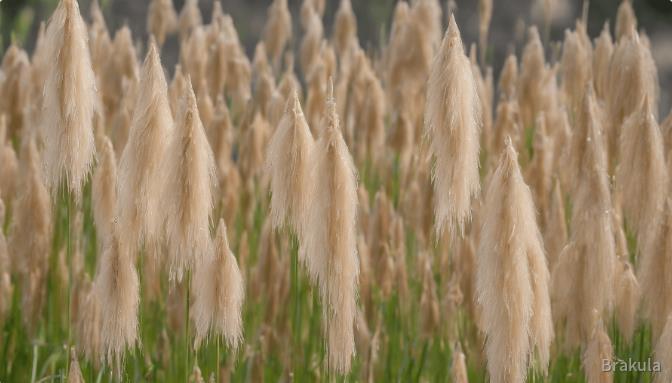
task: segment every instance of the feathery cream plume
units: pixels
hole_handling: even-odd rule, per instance
[[[351,0],[341,0],[339,7],[336,13],[334,22],[333,41],[334,46],[340,58],[342,59],[352,45],[357,43],[357,23],[352,8]]]
[[[177,16],[172,0],[152,0],[149,6],[147,18],[147,31],[154,36],[159,47],[163,46],[167,35],[173,32],[177,26]]]
[[[622,37],[626,36],[630,30],[637,30],[637,20],[630,0],[623,0],[618,8],[615,26],[615,33],[616,41],[620,41]]]
[[[0,198],[10,202],[15,194],[19,172],[19,165],[17,157],[13,147],[7,137],[7,121],[5,115],[0,115]]]
[[[266,167],[266,172],[271,181],[271,188],[270,219],[275,227],[280,227],[287,221],[299,235],[302,235],[307,211],[310,201],[310,161],[309,157],[314,145],[314,141],[306,121],[296,91],[287,102],[285,113],[269,142]]]
[[[544,239],[547,252],[547,257],[549,266],[549,270],[553,270],[554,267],[562,250],[568,241],[568,235],[564,199],[559,180],[556,180],[550,198],[550,205],[545,218],[546,225],[544,232]]]
[[[291,37],[292,33],[292,25],[291,14],[288,8],[287,0],[274,0],[267,10],[268,15],[263,34],[265,44],[272,61],[276,66],[279,64],[282,53]]]
[[[478,301],[482,309],[482,319],[486,336],[486,351],[489,375],[493,381],[510,382],[524,382],[531,355],[536,351],[541,370],[545,372],[548,365],[553,332],[548,285],[550,277],[546,263],[541,235],[537,227],[534,206],[530,190],[524,182],[517,161],[517,155],[508,137],[497,169],[491,179],[485,199],[484,211],[489,213],[484,218],[478,251],[477,280]]]
[[[605,24],[600,35],[596,40],[592,63],[593,79],[596,95],[599,99],[603,100],[607,98],[607,94],[609,90],[609,68],[614,48],[611,36],[609,30],[609,25],[607,21]]]
[[[115,154],[110,140],[104,136],[97,167],[94,173],[92,188],[94,221],[97,229],[97,234],[100,241],[104,243],[108,239],[112,232],[112,224],[116,215],[117,191],[117,167]]]
[[[134,107],[130,133],[119,162],[117,202],[120,236],[128,245],[133,254],[143,241],[147,243],[155,242],[159,238],[162,221],[159,196],[163,189],[161,168],[173,123],[167,96],[167,87],[156,46],[151,42],[141,73],[136,102]]]
[[[10,229],[9,248],[13,260],[19,263],[15,265],[22,272],[27,273],[31,270],[45,270],[51,247],[52,221],[52,211],[48,192],[44,184],[40,156],[35,142],[35,138],[31,138],[22,152],[22,167],[21,194],[13,206],[14,215]]]
[[[181,42],[185,40],[195,28],[202,25],[202,16],[200,10],[198,6],[198,0],[186,0],[183,7],[180,11],[178,19],[178,28]]]
[[[521,70],[518,79],[518,99],[521,111],[523,126],[531,126],[540,108],[540,103],[543,98],[542,94],[543,90],[542,84],[547,70],[545,63],[544,49],[537,28],[533,26],[529,28],[528,36],[528,40],[524,48],[521,63]]]
[[[328,98],[324,128],[311,156],[314,187],[312,194],[313,198],[306,227],[305,254],[305,263],[313,280],[319,283],[321,296],[325,306],[323,318],[326,326],[329,367],[340,373],[345,373],[350,370],[351,360],[355,351],[353,325],[356,312],[356,299],[358,272],[356,225],[357,199],[357,186],[356,171],[350,154],[341,134],[333,92],[333,83],[329,80]]]
[[[650,110],[657,118],[658,86],[658,78],[656,69],[650,56],[650,52],[644,45],[636,31],[632,29],[618,41],[613,53],[608,75],[609,87],[606,102],[606,110],[609,121],[608,125],[609,151],[611,165],[619,162],[621,153],[617,152],[622,133],[622,126],[627,118],[632,114],[642,109],[644,103],[649,104]]]
[[[134,256],[129,250],[129,244],[121,242],[116,222],[111,237],[107,242],[102,255],[100,268],[94,283],[96,299],[100,304],[101,332],[100,354],[103,360],[110,365],[115,364],[119,370],[122,363],[125,350],[135,346],[138,338],[139,281],[134,262]]]
[[[210,330],[217,336],[222,336],[233,350],[236,350],[242,341],[242,320],[241,311],[244,298],[244,282],[235,257],[229,246],[224,220],[220,218],[214,243],[214,255],[198,263],[196,268],[193,288],[194,292],[194,302],[192,307],[191,316],[195,324],[196,334],[195,347],[198,348],[203,339],[207,337]]]
[[[583,135],[582,141],[584,145],[581,176],[574,197],[570,243],[564,249],[560,255],[553,272],[553,287],[556,318],[566,319],[567,342],[572,347],[580,341],[587,342],[592,332],[593,309],[601,316],[609,310],[613,301],[613,284],[616,261],[612,219],[613,212],[608,180],[604,140],[598,124],[590,123],[583,132],[574,132]],[[586,96],[586,100],[593,98],[590,91]]]
[[[504,63],[504,65],[500,74],[499,83],[500,98],[513,99],[516,95],[516,90],[518,83],[518,68],[517,59],[514,54],[509,54]]]
[[[169,259],[171,277],[181,281],[184,271],[192,268],[198,260],[207,257],[210,244],[209,225],[213,207],[213,190],[215,183],[215,171],[214,156],[208,142],[200,117],[190,79],[187,79],[187,90],[183,98],[176,122],[176,128],[168,149],[170,155],[164,163],[167,176],[165,191],[166,214],[165,216],[167,240],[169,244]]]
[[[640,240],[643,241],[639,262],[638,279],[641,283],[643,302],[644,314],[652,325],[653,338],[656,339],[663,330],[668,316],[672,311],[672,280],[668,277],[672,266],[672,201],[668,198],[665,203],[663,212],[653,225]]]
[[[306,74],[312,73],[315,63],[319,57],[320,45],[323,39],[323,25],[319,16],[312,8],[309,13],[308,23],[305,28],[305,32],[300,44],[300,62],[301,70]]]
[[[77,355],[73,347],[70,351],[70,356],[69,356],[71,360],[68,373],[67,383],[85,383],[80,367],[78,360]]]
[[[620,162],[616,171],[616,180],[618,189],[622,195],[624,214],[637,233],[642,233],[650,229],[646,226],[652,224],[659,215],[663,208],[667,194],[668,172],[666,168],[663,141],[660,129],[651,109],[651,104],[645,99],[640,109],[631,114],[623,123],[620,140]]]
[[[453,349],[451,368],[451,374],[453,383],[468,383],[468,378],[466,362],[465,354],[462,351],[460,344],[456,343]]]
[[[654,375],[654,383],[664,383],[672,381],[672,351],[670,348],[672,344],[672,314],[666,320],[664,328],[661,335],[655,343],[654,356],[656,362],[660,363],[661,371],[655,374]]]
[[[431,138],[431,151],[436,159],[433,177],[435,189],[435,225],[437,234],[441,234],[446,225],[452,235],[458,228],[462,233],[465,222],[470,218],[471,200],[480,190],[478,167],[480,119],[479,113],[480,109],[477,90],[470,63],[464,52],[459,30],[452,15],[440,49],[433,62],[427,89],[427,104],[425,116],[425,129],[427,136]]]
[[[581,31],[572,31],[566,30],[561,61],[562,87],[566,102],[570,111],[576,111],[580,106],[585,89],[586,83],[592,79],[592,44],[583,42]]]
[[[611,340],[605,330],[601,319],[599,319],[600,314],[594,311],[593,316],[598,319],[592,319],[595,323],[587,347],[583,353],[582,364],[585,374],[588,383],[611,383],[613,380],[613,372],[610,370],[605,371],[603,367],[605,359],[611,363],[614,356]]]
[[[0,80],[0,91],[4,95],[0,100],[0,114],[5,114],[8,119],[8,126],[9,136],[22,131],[24,124],[24,116],[23,109],[28,101],[29,96],[37,99],[41,99],[41,95],[29,95],[29,90],[26,86],[29,80],[36,82],[41,80],[43,81],[33,85],[39,88],[36,90],[42,93],[44,85],[44,78],[30,78],[36,74],[43,74],[44,67],[40,67],[41,61],[35,61],[32,69],[27,53],[13,42],[8,48],[2,60]],[[44,44],[35,47],[42,50],[37,53],[44,53]]]
[[[618,270],[617,278],[615,280],[616,285],[615,298],[616,319],[621,333],[625,339],[626,343],[630,344],[635,330],[638,306],[641,298],[640,285],[633,271],[633,269],[629,261],[623,260]]]
[[[64,180],[70,190],[77,200],[81,197],[81,189],[91,166],[95,150],[93,131],[92,126],[95,96],[95,77],[92,69],[87,37],[86,26],[79,12],[77,0],[62,0],[52,15],[47,27],[45,45],[49,51],[47,55],[56,61],[50,66],[44,86],[43,136],[45,144],[44,159],[47,171],[47,181],[53,193]]]

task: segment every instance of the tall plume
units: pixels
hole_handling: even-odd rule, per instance
[[[47,56],[56,60],[49,68],[44,86],[43,128],[45,147],[44,156],[47,172],[47,180],[52,192],[64,181],[77,200],[81,197],[81,190],[91,166],[95,149],[92,125],[94,109],[94,102],[96,98],[95,78],[91,64],[86,26],[79,12],[77,0],[61,0],[47,25],[45,46],[48,50]]]
[[[433,176],[435,193],[435,225],[437,234],[441,234],[446,225],[451,233],[458,229],[462,232],[465,222],[470,219],[471,200],[480,190],[478,167],[480,119],[479,114],[480,109],[476,85],[469,60],[464,52],[459,31],[452,14],[449,25],[439,51],[433,62],[427,89],[427,103],[425,115],[425,132],[431,139],[431,150],[436,159]]]
[[[616,318],[619,329],[625,340],[628,344],[631,342],[637,322],[637,314],[641,297],[640,285],[635,275],[631,263],[626,260],[622,260],[617,273],[616,283],[615,302]]]
[[[168,155],[163,174],[167,175],[165,191],[166,214],[165,218],[167,239],[169,247],[170,276],[181,280],[184,271],[192,268],[198,260],[208,255],[210,241],[209,228],[213,205],[213,190],[215,183],[215,170],[214,157],[201,122],[191,82],[188,78],[186,93],[183,97],[177,117],[176,128],[169,146]]]
[[[643,244],[639,263],[638,278],[641,284],[644,314],[651,323],[654,340],[663,330],[668,316],[672,311],[672,280],[668,277],[672,266],[672,200],[668,199],[665,203],[663,211],[656,223],[646,234],[641,240]]]
[[[135,257],[129,250],[130,246],[120,240],[119,233],[114,226],[111,238],[106,244],[102,256],[100,269],[94,282],[94,287],[97,301],[100,302],[101,334],[100,354],[105,362],[116,365],[119,370],[123,361],[123,355],[127,348],[135,347],[138,337],[139,282],[134,262]]]
[[[613,282],[616,259],[612,220],[612,205],[608,179],[604,141],[599,124],[589,123],[584,131],[574,133],[583,135],[577,138],[584,144],[582,170],[574,197],[570,242],[561,253],[553,272],[553,290],[557,317],[566,320],[567,342],[572,346],[581,341],[587,342],[592,332],[591,324],[594,323],[593,309],[601,316],[608,311],[613,300]],[[590,91],[585,98],[592,98]]]
[[[314,141],[300,105],[297,92],[293,93],[286,105],[286,110],[268,145],[266,172],[271,181],[271,195],[270,217],[274,226],[279,227],[288,222],[298,234],[302,234],[310,197],[310,155],[314,145]]]
[[[142,70],[136,103],[133,109],[131,128],[127,143],[122,153],[119,165],[118,199],[117,203],[120,235],[128,243],[133,253],[142,242],[153,242],[158,239],[162,220],[159,203],[160,199],[155,197],[161,194],[163,176],[161,169],[170,133],[173,129],[173,121],[167,95],[167,87],[156,46],[151,42]]]
[[[672,342],[672,315],[669,315],[666,320],[664,329],[661,336],[660,336],[655,344],[654,355],[655,361],[661,364],[661,371],[654,375],[654,383],[664,383],[672,381],[672,349],[670,349]]]
[[[274,0],[268,9],[268,16],[264,31],[264,43],[272,61],[275,66],[279,65],[282,54],[287,44],[291,38],[292,32],[292,25],[291,14],[288,8],[287,0]]]
[[[546,263],[541,235],[537,227],[534,206],[530,190],[523,180],[511,140],[507,138],[505,148],[501,156],[499,164],[492,177],[485,198],[484,212],[489,212],[484,218],[478,251],[477,278],[477,289],[478,301],[482,309],[482,320],[486,337],[486,353],[490,378],[498,382],[524,382],[531,355],[537,352],[541,369],[545,372],[549,361],[550,345],[553,333],[548,285],[550,277]]]
[[[335,16],[333,36],[334,47],[342,60],[350,47],[357,43],[357,25],[355,16],[352,9],[351,0],[341,0],[338,10]]]
[[[159,47],[163,45],[168,34],[173,32],[177,27],[177,16],[172,0],[152,0],[149,6],[147,18],[147,30],[155,39]]]
[[[605,371],[603,366],[605,359],[611,363],[614,356],[612,344],[610,339],[604,328],[603,322],[599,319],[593,319],[594,324],[592,334],[582,357],[582,363],[586,378],[588,383],[611,383],[613,380],[613,372],[610,370]],[[593,312],[594,317],[599,318],[599,313]]]
[[[244,299],[244,282],[235,257],[230,248],[227,236],[227,228],[223,219],[220,219],[214,242],[214,254],[198,263],[196,269],[193,283],[194,299],[191,316],[195,324],[196,334],[195,346],[198,347],[211,330],[217,336],[222,336],[230,347],[236,350],[242,341],[242,316],[241,312]]]
[[[616,172],[617,186],[622,195],[623,207],[626,218],[630,220],[632,227],[640,234],[648,229],[646,226],[654,222],[662,210],[667,193],[667,182],[668,174],[665,162],[665,156],[661,131],[651,109],[651,105],[645,98],[640,109],[631,114],[624,122],[620,139],[620,151],[621,160]],[[647,198],[642,198],[645,194]]]
[[[313,280],[319,282],[321,298],[324,303],[324,318],[326,328],[328,349],[328,366],[339,373],[346,373],[350,370],[352,357],[355,351],[353,326],[356,312],[356,300],[358,272],[357,240],[356,236],[357,188],[356,170],[340,129],[333,92],[333,83],[329,80],[328,99],[326,109],[325,126],[311,156],[314,187],[312,194],[313,198],[308,218],[305,244],[306,254],[306,265]]]
[[[642,109],[644,103],[650,104],[650,110],[657,118],[658,86],[658,78],[656,69],[650,56],[650,52],[643,43],[636,31],[632,29],[618,41],[613,53],[608,77],[610,86],[608,91],[605,105],[609,121],[608,128],[609,148],[610,160],[612,165],[618,162],[620,154],[617,150],[624,122],[633,113]]]
[[[542,94],[543,90],[542,83],[547,71],[545,62],[544,49],[537,28],[534,26],[529,29],[528,40],[523,50],[521,62],[521,69],[518,81],[518,97],[521,110],[521,115],[524,127],[532,125],[541,106]]]
[[[107,137],[104,136],[100,156],[97,167],[94,173],[92,187],[93,207],[94,221],[96,226],[98,238],[103,242],[108,239],[112,232],[112,223],[116,216],[117,190],[117,165],[114,150],[110,141]]]
[[[595,42],[592,66],[594,87],[598,98],[604,100],[607,96],[609,85],[609,67],[614,48],[611,36],[609,32],[609,24],[606,22],[600,35]]]

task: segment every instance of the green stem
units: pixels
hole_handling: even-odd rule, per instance
[[[216,382],[220,382],[220,366],[219,368],[220,362],[220,338],[218,335],[216,338],[216,359],[215,368]]]
[[[64,191],[64,195],[66,199],[67,209],[67,241],[66,254],[68,265],[68,281],[66,314],[67,320],[67,338],[66,361],[66,377],[69,373],[70,365],[70,349],[72,346],[72,336],[71,313],[73,271],[72,262],[72,245],[71,241],[72,233],[72,215],[71,208],[72,210],[71,195],[66,186]]]
[[[189,335],[189,322],[190,300],[190,293],[191,277],[191,273],[189,272],[187,273],[186,292],[186,299],[185,322],[185,382],[189,383],[190,365],[190,358]]]
[[[33,358],[31,376],[31,383],[34,383],[36,380],[37,369],[38,359],[38,345],[36,342],[33,346]]]

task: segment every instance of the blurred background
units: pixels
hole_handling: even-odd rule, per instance
[[[495,0],[489,39],[487,59],[497,74],[507,54],[512,51],[520,53],[526,34],[526,27],[532,24],[542,25],[542,0]],[[659,70],[661,93],[661,119],[670,110],[672,85],[672,0],[632,0],[641,30],[645,31],[651,40],[653,55]],[[40,21],[47,19],[57,4],[57,0],[0,0],[0,53],[13,41],[31,52],[34,44]],[[358,38],[365,49],[377,50],[382,42],[386,41],[396,0],[351,0],[358,23]],[[249,56],[253,54],[254,48],[262,33],[270,0],[220,0],[223,9],[233,17],[237,30]],[[99,0],[111,34],[121,26],[128,25],[133,33],[134,40],[147,41],[146,23],[149,0]],[[553,0],[552,26],[547,37],[552,41],[562,41],[566,28],[573,27],[576,19],[582,15],[583,0]],[[478,40],[478,23],[477,0],[454,0],[456,17],[466,46]],[[597,37],[605,22],[609,21],[613,31],[613,23],[620,0],[590,0],[588,8],[588,33],[593,38]],[[178,59],[178,44],[176,36],[171,36],[162,50],[162,58],[167,70],[171,72]],[[301,0],[288,0],[294,23],[294,48],[299,46],[299,33],[298,17]],[[324,19],[325,33],[329,35],[339,0],[328,0]],[[199,5],[205,22],[209,22],[214,0],[200,0]],[[81,12],[88,21],[92,0],[79,0]],[[441,2],[444,13],[444,27],[450,5],[448,0],[436,0]],[[554,60],[553,44],[545,44],[547,49],[547,60]],[[184,4],[184,0],[172,0],[178,13]]]

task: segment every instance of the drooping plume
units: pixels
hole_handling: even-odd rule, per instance
[[[575,132],[583,136],[578,138],[584,147],[583,153],[582,168],[574,195],[572,215],[572,229],[569,243],[560,254],[553,272],[554,315],[561,320],[565,319],[566,340],[570,346],[577,345],[579,341],[587,342],[593,330],[590,326],[594,323],[593,310],[597,310],[600,317],[610,309],[613,299],[613,281],[616,261],[612,219],[613,212],[608,180],[604,140],[599,124],[589,123],[583,132]],[[586,99],[592,97],[587,93]]]
[[[435,193],[435,225],[437,234],[441,234],[446,226],[451,234],[458,228],[462,233],[464,225],[470,218],[471,200],[480,190],[478,167],[480,119],[479,114],[480,109],[476,85],[469,60],[464,52],[459,31],[452,15],[450,22],[439,51],[433,62],[427,89],[427,103],[425,115],[425,132],[431,140],[431,150],[436,160],[433,176]]]
[[[664,383],[672,381],[672,314],[666,319],[666,323],[662,333],[655,344],[654,354],[654,358],[656,362],[660,363],[661,371],[654,374],[654,383]]]
[[[523,180],[511,140],[507,138],[506,145],[497,168],[491,179],[486,195],[483,210],[488,213],[484,218],[478,251],[477,272],[477,299],[482,310],[482,321],[486,335],[486,352],[489,375],[493,382],[524,382],[530,361],[536,350],[541,370],[545,371],[548,365],[551,341],[553,336],[549,292],[549,275],[540,232],[537,227],[534,206],[530,190]]]
[[[183,97],[176,121],[176,129],[169,146],[168,152],[170,154],[165,162],[166,185],[164,194],[166,231],[169,250],[169,262],[171,276],[181,280],[185,270],[189,270],[201,259],[208,256],[210,242],[209,227],[213,204],[213,189],[216,182],[214,157],[202,124],[190,80],[188,78],[186,92]]]
[[[113,230],[110,240],[105,244],[105,249],[102,254],[100,269],[94,282],[94,290],[101,309],[101,349],[99,354],[105,362],[119,366],[123,363],[123,356],[126,350],[135,346],[138,338],[139,281],[134,262],[135,257],[128,249],[133,247],[121,241],[116,226]]]
[[[177,15],[171,0],[152,0],[149,6],[147,18],[147,31],[154,36],[159,47],[163,45],[168,34],[173,32],[177,27]]]
[[[662,210],[667,193],[667,182],[668,174],[665,162],[665,156],[661,132],[651,109],[651,105],[645,98],[640,109],[631,114],[624,122],[621,133],[619,150],[621,159],[616,172],[617,187],[622,194],[623,209],[626,217],[636,232],[641,234],[649,229],[647,225],[653,224]]]
[[[267,49],[273,64],[277,66],[279,64],[282,53],[291,37],[292,33],[291,13],[288,8],[287,0],[274,0],[268,9],[268,16],[264,32],[264,43]]]
[[[120,235],[129,244],[133,253],[142,242],[155,242],[159,236],[162,221],[159,195],[163,189],[162,180],[166,177],[160,172],[168,142],[169,135],[173,129],[173,121],[167,95],[167,87],[156,46],[151,43],[145,60],[138,87],[138,93],[132,116],[131,128],[127,143],[122,153],[119,165],[118,199],[117,203]]]
[[[112,224],[117,212],[116,210],[117,196],[117,165],[114,150],[110,141],[107,137],[104,136],[100,156],[97,167],[94,173],[92,186],[93,208],[94,220],[97,231],[98,239],[102,242],[108,239],[112,232]]]
[[[310,155],[314,145],[314,141],[306,121],[296,91],[287,102],[285,113],[274,133],[268,145],[266,172],[271,181],[271,208],[270,217],[274,226],[278,227],[287,222],[301,235],[310,199]]]
[[[663,211],[654,226],[648,230],[644,237],[640,236],[643,245],[639,262],[638,279],[641,284],[644,314],[651,324],[654,340],[662,332],[668,317],[672,311],[672,280],[669,276],[672,269],[672,200],[668,199],[665,203]]]
[[[324,306],[323,318],[326,325],[328,357],[329,368],[341,373],[349,372],[355,350],[353,326],[356,312],[356,299],[358,272],[357,240],[356,236],[357,186],[356,171],[350,154],[341,134],[333,92],[333,85],[330,80],[324,128],[311,156],[313,165],[311,178],[314,183],[312,194],[313,198],[307,223],[304,261],[313,280],[319,283],[321,296]]]
[[[86,26],[79,12],[77,0],[61,0],[47,25],[45,46],[48,51],[45,56],[53,58],[54,62],[49,68],[44,86],[43,123],[43,135],[45,144],[44,157],[47,173],[47,181],[53,193],[65,181],[69,190],[78,200],[81,195],[81,189],[91,166],[95,149],[92,122],[96,97],[95,78],[91,64]]]
[[[585,373],[586,379],[588,383],[611,383],[613,380],[613,372],[609,369],[605,371],[604,367],[604,361],[609,361],[611,364],[614,356],[611,340],[605,330],[601,319],[594,319],[599,317],[598,313],[594,311],[593,327],[592,334],[582,357],[582,365]]]
[[[616,319],[618,324],[619,329],[627,344],[631,342],[637,322],[637,314],[639,307],[639,303],[641,296],[640,285],[634,273],[632,266],[629,261],[623,260],[618,267],[617,276],[615,280],[616,285],[615,298]]]
[[[244,298],[244,282],[236,259],[229,246],[227,235],[227,229],[223,219],[220,219],[213,248],[214,252],[213,256],[205,259],[197,265],[193,282],[194,300],[191,313],[192,319],[195,323],[196,335],[195,345],[197,348],[210,331],[216,336],[222,336],[226,341],[229,347],[236,350],[242,341],[242,318],[241,311]]]

